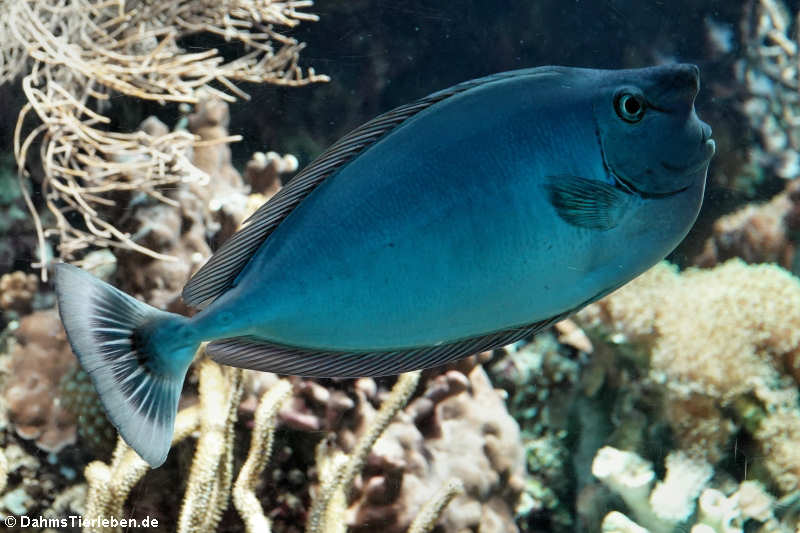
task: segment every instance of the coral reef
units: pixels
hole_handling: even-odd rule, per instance
[[[772,175],[791,180],[800,174],[800,160],[797,153],[800,148],[800,131],[797,119],[800,115],[797,94],[800,84],[797,65],[798,59],[797,28],[793,21],[796,17],[781,0],[757,0],[747,2],[741,25],[743,55],[736,67],[736,75],[748,93],[748,98],[742,103],[742,109],[758,139],[748,148],[751,186],[763,181],[764,177]]]
[[[271,532],[272,524],[259,499],[258,484],[271,457],[279,408],[293,390],[288,380],[275,380],[261,396],[256,409],[249,451],[234,483],[233,476],[237,413],[243,388],[242,371],[237,369],[223,369],[208,359],[202,357],[195,368],[199,379],[199,403],[181,409],[177,417],[173,446],[177,446],[197,431],[197,444],[192,455],[185,492],[175,530],[179,532],[204,532],[216,530],[231,498],[248,532]],[[353,450],[348,455],[339,450],[333,456],[327,453],[332,450],[323,442],[318,453],[321,484],[312,500],[307,519],[308,531],[337,531],[344,526],[347,498],[370,456],[374,444],[414,391],[419,377],[417,373],[401,376],[397,384],[384,400],[377,414],[362,426],[363,432]],[[106,516],[126,516],[125,506],[131,492],[148,471],[147,464],[120,440],[110,464],[94,461],[87,466],[85,473],[88,485],[85,516],[91,518]],[[416,532],[430,531],[445,507],[460,492],[460,483],[452,481],[428,503],[410,530]],[[108,531],[95,525],[86,531]]]
[[[225,101],[206,92],[194,110],[185,118],[189,131],[198,139],[191,154],[191,162],[206,175],[214,178],[179,183],[164,193],[165,202],[148,201],[138,196],[131,196],[127,213],[119,224],[136,244],[170,257],[143,257],[133,250],[118,250],[119,264],[116,273],[120,288],[158,307],[187,312],[179,297],[181,290],[191,275],[211,254],[212,245],[226,240],[247,216],[279,189],[281,173],[296,170],[296,160],[290,155],[281,157],[274,155],[260,167],[257,151],[243,178],[255,181],[261,189],[258,194],[248,194],[247,184],[231,163],[231,153],[228,143],[233,137],[228,134],[229,108]],[[167,131],[166,126],[152,116],[141,125],[153,136]]]
[[[775,515],[775,501],[758,482],[750,481],[724,483],[723,490],[711,487],[713,470],[708,463],[690,458],[682,452],[672,452],[666,458],[666,477],[657,483],[652,464],[634,453],[605,446],[597,452],[592,467],[593,474],[613,491],[621,497],[636,522],[616,510],[611,512],[603,519],[602,530],[608,533],[668,533],[691,526],[691,533],[743,533],[746,526],[748,531],[754,531],[753,526],[759,527],[759,532],[792,533],[796,525]]]
[[[378,527],[387,532],[404,532],[426,503],[436,498],[437,493],[455,478],[463,484],[464,494],[455,497],[443,513],[439,522],[445,531],[479,530],[484,532],[517,531],[512,512],[524,487],[524,457],[517,424],[507,413],[501,396],[492,386],[482,366],[465,366],[428,379],[423,393],[398,414],[372,449],[360,478],[356,480],[345,522],[353,533],[371,531]],[[375,417],[364,397],[366,391],[361,388],[359,406],[363,423],[372,424]]]
[[[702,252],[693,260],[696,265],[708,268],[732,258],[738,257],[749,263],[773,262],[787,269],[795,271],[797,248],[795,240],[800,228],[800,181],[795,180],[788,183],[785,189],[766,203],[760,204],[749,204],[734,212],[721,217],[714,222],[711,236],[706,242]]]
[[[800,455],[795,444],[800,436],[800,409],[797,384],[800,377],[800,282],[779,267],[767,265],[750,266],[739,260],[731,260],[711,270],[689,270],[681,275],[671,266],[660,264],[615,293],[581,311],[577,317],[597,340],[637,353],[648,369],[650,385],[662,395],[663,415],[670,425],[680,449],[715,464],[731,451],[730,440],[738,430],[745,431],[756,447],[748,453],[761,457],[758,470],[747,473],[761,476],[782,493],[794,492],[800,484]]]
[[[523,497],[516,510],[518,518],[525,521],[537,515],[551,515],[551,521],[567,528],[572,525],[569,516],[570,489],[564,471],[569,462],[570,452],[566,446],[568,412],[577,393],[581,366],[570,348],[561,343],[569,342],[591,352],[591,344],[573,322],[560,323],[561,336],[558,341],[552,331],[542,332],[529,342],[522,341],[502,349],[495,359],[487,365],[487,370],[495,386],[503,389],[508,394],[507,403],[509,413],[519,424],[526,460],[527,473]]]
[[[128,233],[118,228],[112,212],[119,208],[117,194],[134,191],[157,202],[175,205],[162,194],[164,186],[207,180],[209,176],[189,161],[191,149],[209,142],[197,140],[186,131],[143,130],[135,133],[108,132],[108,108],[113,94],[162,103],[199,103],[202,92],[211,92],[228,101],[247,96],[234,82],[266,83],[297,86],[328,79],[313,72],[304,73],[297,65],[301,43],[278,32],[276,26],[293,27],[303,21],[316,20],[316,16],[300,11],[313,3],[305,0],[284,2],[243,0],[227,3],[186,1],[163,4],[148,2],[112,2],[116,6],[94,0],[62,0],[55,3],[38,0],[13,0],[2,5],[5,36],[0,82],[6,82],[28,71],[21,83],[29,102],[20,113],[15,134],[15,156],[21,171],[26,167],[29,150],[38,140],[43,176],[40,184],[47,209],[56,219],[50,228],[58,235],[58,255],[71,259],[91,245],[120,247],[163,259],[172,257],[135,242]],[[215,49],[188,52],[179,46],[179,40],[202,32],[242,44],[242,55],[227,61]],[[23,193],[36,225],[42,262],[47,234],[31,197],[23,187]],[[25,117],[33,111],[42,124],[29,130]],[[74,222],[72,213],[80,214],[81,223]]]
[[[7,311],[12,310],[19,314],[24,314],[32,311],[32,302],[38,286],[38,280],[36,276],[32,274],[27,274],[21,271],[16,271],[0,276],[0,309]]]
[[[10,373],[13,377],[7,385],[5,395],[10,419],[18,435],[25,439],[35,439],[37,446],[46,451],[56,452],[76,441],[76,419],[60,402],[59,389],[62,377],[77,366],[55,309],[35,312],[22,318],[14,335],[17,341],[11,348]]]
[[[13,0],[0,6],[0,31],[8,36],[0,63],[0,82],[20,76],[29,103],[21,112],[15,148],[23,180],[0,168],[0,234],[15,229],[0,245],[0,307],[10,327],[0,338],[11,354],[0,354],[0,515],[157,517],[163,530],[297,533],[301,531],[415,533],[583,531],[796,533],[800,429],[800,285],[780,269],[729,262],[707,271],[681,273],[662,265],[578,315],[581,327],[567,320],[533,338],[446,367],[394,378],[319,381],[219,367],[200,353],[187,379],[168,462],[153,471],[122,442],[108,458],[114,434],[86,377],[73,360],[47,299],[48,286],[21,269],[30,260],[43,267],[55,256],[72,261],[157,307],[186,312],[178,296],[188,277],[245,218],[280,189],[282,177],[297,170],[298,159],[262,147],[304,146],[312,156],[320,139],[388,107],[385,88],[408,100],[429,66],[391,61],[371,51],[389,45],[412,54],[454,45],[458,31],[439,40],[440,27],[421,27],[431,42],[391,43],[379,30],[372,45],[364,28],[344,32],[369,62],[358,106],[332,105],[354,96],[342,88],[326,113],[304,96],[267,105],[271,96],[259,95],[259,103],[289,117],[293,134],[282,140],[263,113],[245,111],[256,125],[255,152],[240,175],[230,155],[243,123],[229,124],[233,97],[245,97],[239,81],[296,86],[327,78],[298,70],[299,40],[276,32],[315,17],[304,13],[308,1],[169,2],[74,0]],[[717,171],[713,182],[751,192],[799,175],[796,21],[779,0],[749,0],[741,29],[745,55],[735,69],[746,94],[742,107],[756,138],[743,148],[751,167],[729,181]],[[800,189],[795,180],[772,200],[720,218],[697,264],[710,268],[734,257],[796,269]],[[569,6],[533,3],[507,11],[521,20],[562,18]],[[127,109],[139,99],[164,104],[171,128],[153,116],[136,126],[154,107]],[[708,19],[728,56],[738,53],[720,23]],[[40,252],[34,253],[37,235],[20,208],[25,199],[37,217]],[[299,101],[315,127],[313,141],[292,108]],[[643,62],[651,56],[628,43],[625,62]],[[385,24],[397,14],[387,11],[369,23]],[[516,66],[486,63],[481,72]],[[322,8],[356,12],[357,4]],[[506,33],[497,46],[512,49]],[[729,15],[739,7],[716,6]]]

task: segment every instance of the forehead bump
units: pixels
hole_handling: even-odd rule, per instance
[[[650,98],[655,105],[676,110],[683,109],[690,109],[699,90],[699,70],[697,66],[692,64],[672,64],[645,69],[643,73],[644,77],[649,80],[645,85]]]

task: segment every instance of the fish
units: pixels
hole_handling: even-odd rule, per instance
[[[688,63],[634,69],[608,70],[548,66],[504,72],[464,82],[378,116],[334,143],[243,223],[186,284],[181,295],[186,304],[201,309],[191,318],[153,308],[66,262],[54,265],[57,304],[71,347],[96,388],[108,416],[126,442],[154,468],[162,464],[168,455],[177,407],[187,369],[202,341],[209,356],[220,364],[282,374],[315,377],[353,377],[390,375],[438,365],[526,338],[623,285],[672,252],[691,228],[701,208],[709,163],[716,149],[710,127],[698,118],[693,104],[699,89],[699,68]]]

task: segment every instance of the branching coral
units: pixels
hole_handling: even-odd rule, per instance
[[[248,532],[269,532],[271,525],[255,493],[256,486],[270,457],[278,410],[293,391],[289,380],[276,380],[262,396],[257,407],[248,455],[231,490],[236,412],[240,404],[242,376],[240,370],[229,371],[207,359],[201,359],[198,364],[200,403],[181,410],[177,416],[173,446],[195,432],[199,434],[176,532],[214,532],[231,496]],[[309,531],[346,531],[344,516],[347,509],[347,497],[374,444],[397,412],[404,407],[419,380],[419,372],[402,376],[383,404],[378,415],[372,418],[352,453],[327,456],[322,445],[319,454],[322,485],[315,498],[307,523]],[[125,516],[123,507],[133,486],[142,478],[148,469],[146,463],[121,441],[109,466],[96,460],[87,467],[85,473],[89,487],[85,515],[87,519],[105,516]],[[462,491],[460,482],[452,478],[421,512],[412,529],[416,533],[430,531],[444,507]],[[96,523],[86,531],[97,531]]]
[[[256,152],[247,164],[244,174],[246,179],[251,186],[253,191],[258,193],[271,195],[276,193],[280,186],[280,175],[296,171],[299,165],[297,158],[290,154],[281,156],[275,152],[269,152],[265,154],[261,152]]]
[[[452,479],[446,483],[440,491],[429,503],[425,505],[409,527],[408,533],[428,533],[433,530],[437,520],[446,506],[457,496],[464,492],[463,484],[458,479]]]
[[[695,501],[708,482],[712,474],[711,466],[707,463],[692,459],[682,452],[674,452],[667,456],[667,477],[653,489],[656,477],[651,464],[632,452],[621,451],[611,447],[604,447],[596,454],[592,467],[592,473],[615,492],[621,496],[637,521],[655,533],[671,533],[677,525],[687,520],[694,512]]]
[[[652,384],[663,391],[663,408],[680,448],[715,463],[725,456],[729,448],[728,441],[738,426],[744,428],[754,441],[762,464],[781,493],[795,491],[800,484],[800,454],[796,445],[800,436],[800,412],[797,383],[800,378],[800,282],[778,266],[748,266],[740,260],[732,260],[711,270],[690,270],[682,275],[666,264],[658,265],[625,287],[579,313],[578,318],[597,339],[640,351],[649,362],[649,375]]]
[[[787,179],[800,176],[800,159],[797,154],[800,147],[800,108],[796,94],[800,88],[800,76],[798,72],[798,28],[794,20],[797,14],[792,14],[781,0],[752,0],[747,3],[741,29],[743,39],[744,57],[737,65],[738,76],[750,94],[743,106],[743,111],[759,136],[759,143],[750,149],[750,158],[756,173],[766,168],[778,176]]]
[[[197,448],[190,469],[185,495],[176,530],[180,532],[202,532],[215,530],[223,511],[227,508],[230,497],[233,465],[233,428],[241,395],[241,370],[235,369],[226,371],[208,359],[202,359],[199,364],[200,394],[200,404],[180,410],[176,419],[173,446],[199,429]],[[132,488],[149,469],[148,465],[121,440],[110,465],[96,461],[87,466],[85,473],[89,487],[86,516],[92,518],[111,516],[124,516],[123,506]]]
[[[367,455],[365,466],[354,480],[350,494],[340,505],[346,506],[342,522],[350,533],[363,533],[380,530],[386,533],[405,533],[422,510],[440,496],[440,489],[457,478],[463,485],[465,492],[456,496],[436,520],[437,530],[452,531],[512,532],[517,530],[514,521],[514,510],[524,486],[524,453],[517,424],[508,414],[500,392],[494,389],[482,367],[473,359],[452,367],[423,374],[420,392],[392,421]],[[318,478],[325,480],[339,467],[339,457],[345,459],[356,447],[355,443],[374,423],[376,412],[372,402],[382,397],[380,385],[364,378],[355,385],[355,407],[346,414],[334,438],[324,441],[318,450],[317,464],[323,469]]]
[[[183,130],[152,135],[145,132],[123,133],[107,131],[110,120],[102,111],[113,93],[164,103],[198,103],[200,90],[211,91],[227,100],[248,96],[234,84],[240,82],[300,85],[328,79],[309,70],[305,75],[297,64],[302,44],[276,31],[275,26],[291,27],[317,17],[299,10],[311,6],[311,0],[272,1],[230,0],[225,2],[184,0],[178,2],[75,0],[12,0],[1,5],[6,39],[2,47],[0,82],[7,81],[25,70],[26,59],[31,68],[21,83],[29,102],[20,113],[15,136],[15,155],[22,170],[33,142],[41,138],[40,156],[44,171],[43,194],[57,225],[45,234],[30,198],[27,203],[36,220],[41,249],[51,231],[59,235],[59,253],[68,259],[91,244],[121,247],[164,259],[165,255],[135,242],[106,217],[105,211],[115,204],[115,192],[136,190],[160,202],[171,203],[160,190],[165,185],[208,178],[188,160],[196,139]],[[199,33],[213,34],[243,46],[241,56],[227,62],[216,49],[188,53],[179,46],[180,38]],[[33,111],[42,123],[26,133],[26,117]],[[74,223],[70,213],[80,214],[81,224]]]

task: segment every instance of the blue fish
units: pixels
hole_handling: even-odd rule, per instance
[[[183,379],[201,341],[210,341],[205,351],[221,364],[286,374],[323,377],[349,377],[393,374],[441,364],[529,336],[628,282],[672,251],[692,226],[702,203],[707,168],[715,150],[710,127],[695,116],[694,100],[699,88],[699,70],[693,65],[678,64],[634,70],[604,70],[546,67],[506,72],[458,84],[373,119],[335,143],[246,221],[184,287],[183,299],[202,310],[191,318],[156,310],[69,264],[56,264],[55,279],[59,310],[73,350],[92,379],[108,415],[126,441],[153,467],[162,464],[167,456]]]

